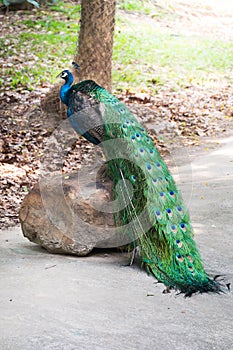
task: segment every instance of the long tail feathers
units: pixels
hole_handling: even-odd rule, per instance
[[[139,246],[142,260],[147,267],[159,281],[163,282],[166,286],[177,289],[189,296],[196,292],[221,292],[221,286],[216,280],[212,280],[206,273],[197,247],[193,238],[193,231],[188,212],[174,180],[167,167],[146,131],[124,104],[111,94],[91,80],[84,81],[71,86],[73,79],[73,75],[65,70],[61,76],[65,81],[60,93],[63,102],[68,105],[68,115],[73,123],[74,130],[83,135],[91,142],[95,144],[101,143],[106,158],[109,175],[113,181],[115,194],[115,201],[118,206],[115,216],[116,223],[124,232],[130,241]],[[93,109],[95,113],[85,113],[86,107]],[[79,71],[79,66],[73,61],[74,68]],[[78,123],[74,124],[76,120],[73,116],[78,116]]]
[[[114,184],[115,201],[119,207],[115,215],[116,223],[129,238],[139,246],[142,260],[147,267],[159,281],[163,282],[166,286],[174,288],[189,296],[196,292],[220,292],[221,288],[219,283],[208,276],[204,269],[201,258],[193,237],[193,231],[188,212],[174,180],[167,167],[146,131],[124,104],[104,89],[91,81],[85,81],[75,85],[74,91],[83,93],[89,101],[96,100],[100,106],[102,129],[100,138],[107,162],[108,172]],[[92,131],[99,131],[99,127],[91,126]],[[85,95],[88,91],[90,95]],[[119,193],[116,188],[120,188]]]
[[[132,210],[130,216],[135,215],[137,225],[134,224],[135,233],[140,250],[142,260],[148,271],[152,273],[159,281],[164,283],[168,287],[176,289],[183,293],[188,297],[197,292],[201,293],[210,292],[221,293],[221,286],[215,279],[211,280],[204,270],[200,256],[194,241],[190,240],[191,241],[187,248],[189,250],[191,245],[193,251],[191,257],[190,250],[186,257],[182,257],[179,252],[177,256],[173,253],[176,251],[175,247],[169,247],[170,242],[165,242],[165,237],[163,237],[162,248],[160,245],[159,237],[153,226],[149,231],[145,233],[142,224],[131,199],[129,198],[129,194],[124,176],[121,169],[119,169],[123,182],[124,188],[124,192],[127,197],[127,202],[129,202]],[[193,260],[194,255],[197,262],[195,267]]]

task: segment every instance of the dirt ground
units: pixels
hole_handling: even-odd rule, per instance
[[[169,89],[162,89],[157,95],[139,94],[127,94],[119,96],[139,118],[148,129],[159,149],[169,164],[170,154],[181,146],[185,146],[191,156],[204,151],[209,148],[218,147],[219,139],[229,136],[233,131],[233,86],[223,81],[220,85],[207,88],[195,86],[189,86],[185,90],[173,92]],[[40,167],[54,131],[62,120],[58,118],[52,119],[41,110],[41,99],[51,86],[49,82],[45,88],[37,88],[34,92],[11,90],[6,86],[0,92],[0,135],[0,228],[6,228],[18,223],[18,213],[21,201],[33,184],[37,181],[40,174]],[[209,36],[229,40],[233,39],[233,30],[232,2],[227,0],[219,1],[190,1],[186,0],[176,1],[157,1],[158,6],[162,6],[168,11],[176,12],[177,20],[160,19],[156,24],[173,33],[182,33]],[[82,163],[89,162],[93,153],[93,147],[86,141],[82,139],[75,140],[75,134],[72,134],[73,142],[69,144],[63,164],[58,164],[59,160],[54,156],[54,167],[59,166],[65,172],[78,169]],[[7,30],[11,31],[12,12],[7,14],[0,14],[4,26],[0,36],[7,36]],[[130,20],[146,20],[142,16],[138,16],[128,13]],[[0,57],[0,64],[4,59]]]

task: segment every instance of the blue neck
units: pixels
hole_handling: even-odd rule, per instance
[[[68,105],[68,103],[69,91],[74,80],[73,76],[71,72],[68,72],[68,74],[65,80],[65,84],[61,87],[60,92],[60,97],[63,103],[67,105]]]

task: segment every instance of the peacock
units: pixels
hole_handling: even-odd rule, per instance
[[[116,203],[115,220],[117,227],[131,238],[134,245],[139,249],[142,262],[148,271],[153,274],[158,281],[163,283],[169,289],[175,289],[189,297],[194,293],[214,292],[218,293],[222,292],[221,285],[214,279],[210,278],[206,272],[196,244],[193,238],[193,229],[190,221],[190,217],[181,195],[172,176],[149,135],[145,129],[136,118],[122,102],[92,80],[85,80],[73,85],[74,79],[72,73],[68,70],[64,70],[58,75],[65,81],[60,90],[61,101],[67,106],[67,115],[74,130],[92,143],[101,146],[106,158],[107,172],[113,183],[113,197]],[[73,63],[77,69],[77,64]]]

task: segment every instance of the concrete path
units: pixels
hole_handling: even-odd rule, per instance
[[[9,231],[0,231],[0,350],[127,350],[142,349],[155,350],[159,349],[168,350],[180,349],[195,350],[233,350],[233,292],[222,295],[196,295],[187,299],[173,292],[169,294],[162,294],[164,286],[154,284],[154,279],[136,267],[122,267],[127,261],[127,255],[116,253],[100,253],[84,258],[52,255],[26,240],[21,234],[20,227]],[[191,165],[179,169],[181,176],[180,185],[190,209],[198,243],[208,271],[213,274],[226,274],[226,281],[233,282],[233,139],[230,139],[224,146],[193,161]]]

